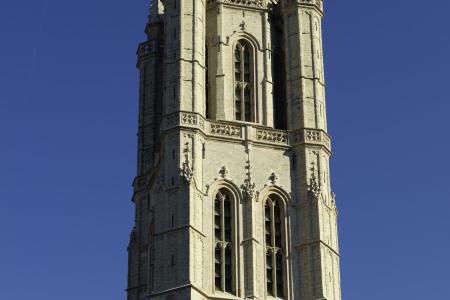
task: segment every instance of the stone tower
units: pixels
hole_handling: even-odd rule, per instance
[[[148,38],[138,49],[138,67],[140,74],[140,87],[137,176],[134,181],[135,227],[132,232],[129,247],[128,300],[244,299],[341,300],[336,202],[330,187],[329,161],[331,145],[327,130],[322,44],[323,0],[153,0],[146,30]]]

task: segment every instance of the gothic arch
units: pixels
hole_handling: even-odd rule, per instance
[[[239,272],[240,268],[240,257],[239,246],[242,239],[241,235],[242,217],[242,213],[240,205],[242,197],[242,194],[236,185],[228,179],[221,179],[216,181],[209,187],[207,199],[210,201],[211,213],[211,235],[212,239],[211,258],[212,277],[211,278],[214,289],[213,292],[228,293],[235,295],[238,293],[240,285],[240,276]],[[216,207],[217,195],[227,193],[231,198],[231,240],[217,238],[216,225]],[[216,274],[217,260],[220,244],[227,243],[227,242],[231,243],[230,253],[231,261],[231,290],[227,290],[226,275],[228,272],[222,272],[226,267],[221,266],[226,265],[227,255],[228,255],[226,245],[222,253],[222,259],[220,262],[221,279],[222,283],[222,289],[217,289]],[[222,209],[220,218],[226,214]],[[224,236],[224,229],[220,229],[222,232],[222,236]],[[225,221],[222,218],[222,224],[226,225]]]
[[[230,45],[234,48],[239,40],[245,40],[251,44],[255,50],[259,51],[263,51],[264,50],[256,37],[249,33],[244,31],[245,32],[234,32],[229,38],[229,45]]]
[[[285,211],[291,202],[291,198],[289,194],[282,188],[280,186],[274,185],[269,185],[265,187],[259,192],[259,197],[258,197],[260,201],[265,201],[270,194],[276,194],[282,200]]]
[[[256,42],[248,38],[248,36],[239,34],[231,44],[233,65],[232,77],[233,81],[232,87],[233,93],[233,110],[234,120],[238,121],[253,122],[258,123],[259,116],[258,109],[259,105],[258,92],[258,71],[257,48]]]
[[[263,222],[263,226],[266,228],[267,224],[275,221],[272,219],[268,220],[266,215],[268,203],[272,203],[273,198],[275,198],[281,202],[279,206],[280,210],[279,216],[281,220],[281,243],[276,245],[272,244],[270,246],[267,242],[267,228],[263,237],[263,245],[265,250],[264,255],[264,266],[266,270],[266,274],[264,276],[266,284],[266,292],[267,296],[274,296],[274,294],[269,294],[269,288],[276,293],[281,293],[283,294],[276,296],[285,299],[290,299],[290,292],[291,288],[290,283],[290,270],[289,257],[288,253],[290,253],[290,233],[289,210],[290,198],[289,194],[280,187],[275,185],[268,185],[259,194],[259,200],[261,204],[261,214]],[[281,266],[281,286],[282,286],[281,290],[273,286],[269,287],[269,283],[274,284],[274,278],[272,276],[269,281],[267,269],[275,270],[277,266]],[[274,217],[273,204],[268,204],[273,207],[271,208],[273,217]],[[279,262],[277,257],[279,252],[281,252]],[[278,253],[270,250],[278,249]],[[274,263],[268,267],[269,261]],[[273,236],[274,232],[269,235]],[[280,281],[276,280],[275,284]],[[271,253],[275,253],[273,257]]]
[[[212,201],[214,196],[221,188],[225,188],[231,191],[237,202],[238,203],[240,202],[242,198],[242,194],[240,190],[235,183],[228,179],[219,179],[210,184],[207,191],[208,198]]]

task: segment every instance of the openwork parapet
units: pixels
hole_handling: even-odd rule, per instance
[[[316,129],[298,129],[300,130],[293,131],[291,134],[291,143],[292,145],[303,144],[313,144],[322,145],[326,147],[330,152],[331,150],[331,140],[327,133],[325,131]]]
[[[199,129],[204,135],[216,138],[225,138],[230,140],[241,141],[247,140],[255,143],[275,146],[288,147],[303,144],[308,144],[322,146],[331,151],[331,139],[325,131],[318,129],[310,129],[306,128],[293,131],[278,130],[249,123],[221,121],[212,121],[206,119],[198,113],[186,112],[177,112],[164,117],[161,128],[163,132],[175,128]]]
[[[208,0],[207,3],[208,5],[213,4],[219,3],[235,5],[251,7],[258,8],[264,8],[264,5],[263,0]]]

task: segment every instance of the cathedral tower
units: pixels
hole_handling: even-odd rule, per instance
[[[323,0],[153,0],[146,30],[147,40],[138,47],[138,67],[140,74],[140,86],[137,176],[134,181],[135,227],[132,232],[129,247],[128,300],[248,299],[341,300],[336,202],[330,187],[329,161],[331,153],[331,144],[327,129],[322,43]]]

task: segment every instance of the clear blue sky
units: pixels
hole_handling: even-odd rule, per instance
[[[125,300],[128,237],[132,224],[131,184],[135,170],[138,78],[135,66],[135,48],[144,37],[143,30],[146,19],[148,1],[88,0],[71,1],[51,0],[1,0],[0,6],[0,300],[40,300]],[[325,45],[329,128],[334,142],[333,187],[338,196],[340,216],[343,300],[449,299],[450,195],[449,125],[450,95],[449,65],[450,43],[449,1],[398,0],[394,1],[328,0],[326,4]]]

